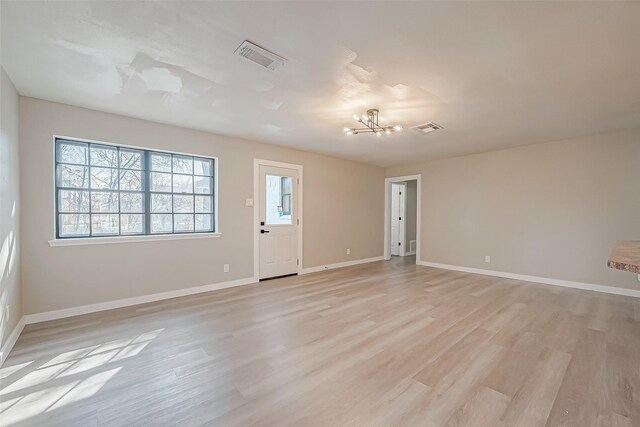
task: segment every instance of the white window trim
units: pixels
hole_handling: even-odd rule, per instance
[[[172,154],[185,155],[195,157],[209,158],[215,160],[214,175],[214,195],[213,199],[214,207],[214,219],[216,226],[214,232],[207,232],[179,234],[175,233],[171,234],[119,236],[99,237],[65,238],[56,238],[57,214],[54,201],[53,218],[53,233],[54,239],[47,241],[51,247],[117,243],[147,242],[152,241],[216,238],[221,236],[219,218],[219,188],[218,184],[219,174],[219,158],[216,156],[204,155],[137,146],[133,145],[109,142],[91,139],[74,137],[58,134],[52,134],[52,140],[54,165],[56,158],[56,139],[65,139],[88,143],[122,147],[140,150],[148,150]],[[53,171],[53,189],[54,199],[57,190],[56,181],[56,169],[54,166]]]
[[[213,232],[211,233],[195,233],[173,234],[147,235],[124,236],[102,237],[80,238],[69,238],[48,240],[50,247],[67,246],[77,246],[86,245],[109,244],[143,242],[175,240],[204,239],[216,238],[221,237],[222,233]]]

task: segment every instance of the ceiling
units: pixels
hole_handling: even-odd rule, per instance
[[[2,64],[22,95],[337,156],[382,166],[388,166],[493,150],[640,126],[640,3],[592,2],[239,2],[1,2]],[[354,125],[351,116],[374,106],[380,109],[380,124],[402,124],[405,132],[380,137],[370,134],[344,136],[342,128]],[[233,54],[246,38],[288,59],[286,66],[272,72]],[[408,128],[433,120],[445,129],[422,136]]]

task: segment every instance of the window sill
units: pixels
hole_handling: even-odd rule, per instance
[[[130,236],[108,237],[78,238],[56,239],[47,241],[51,247],[64,246],[95,245],[100,244],[112,244],[123,243],[146,242],[176,240],[201,239],[217,238],[221,236],[221,233],[199,233],[195,234],[176,234],[154,235]]]

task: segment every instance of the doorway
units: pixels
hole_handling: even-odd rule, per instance
[[[301,201],[302,191],[302,166],[256,159],[254,166],[254,221],[256,225],[254,229],[256,236],[254,240],[254,275],[257,280],[262,280],[296,274],[300,272],[302,265],[302,205]]]
[[[421,193],[421,175],[412,175],[385,179],[385,230],[384,249],[385,259],[389,260],[393,256],[403,257],[415,255],[417,264],[420,260],[420,215]]]

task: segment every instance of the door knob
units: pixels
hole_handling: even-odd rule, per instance
[[[264,230],[260,230],[261,234],[268,233],[271,231]]]

